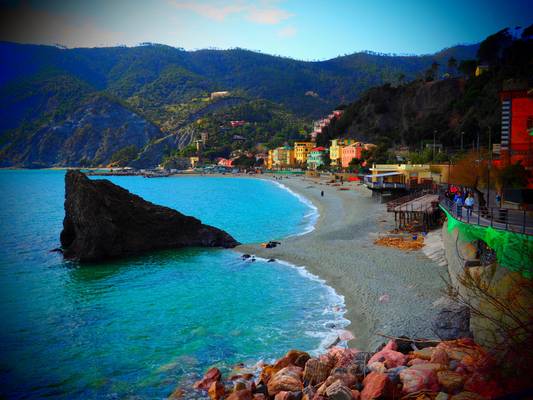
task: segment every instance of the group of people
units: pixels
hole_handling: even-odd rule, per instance
[[[455,205],[456,213],[457,217],[462,218],[462,210],[464,206],[467,211],[467,218],[470,218],[472,214],[475,202],[472,192],[468,191],[464,191],[459,188],[453,185],[447,192],[446,194],[449,199],[452,200]]]

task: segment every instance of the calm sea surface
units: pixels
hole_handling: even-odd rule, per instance
[[[59,234],[62,228],[64,192],[64,171],[0,171],[0,398],[165,398],[181,383],[185,385],[213,365],[228,369],[237,362],[253,363],[278,357],[291,348],[316,350],[327,335],[331,335],[328,322],[342,320],[342,300],[328,287],[301,269],[278,263],[242,261],[239,253],[231,250],[193,249],[159,252],[140,257],[88,266],[63,261],[61,255],[48,251],[59,246]],[[112,177],[112,181],[153,202],[171,207],[227,231],[243,243],[266,241],[304,232],[312,224],[313,210],[294,195],[271,182],[257,180],[195,177],[148,179],[137,177]]]

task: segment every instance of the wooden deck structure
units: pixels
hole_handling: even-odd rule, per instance
[[[396,227],[399,229],[403,229],[412,223],[416,221],[420,224],[425,231],[437,224],[441,213],[439,206],[439,196],[435,194],[426,194],[390,208],[389,211],[394,212],[395,216]]]

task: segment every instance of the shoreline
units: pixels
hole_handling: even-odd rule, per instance
[[[373,240],[377,235],[393,228],[395,223],[382,205],[372,201],[369,190],[353,183],[344,183],[350,189],[341,191],[338,187],[326,185],[324,179],[304,177],[292,177],[276,180],[268,176],[245,176],[250,178],[263,179],[284,186],[296,196],[306,199],[315,207],[319,214],[313,229],[281,239],[281,245],[271,249],[263,248],[258,244],[246,244],[238,246],[233,250],[265,258],[272,258],[305,269],[312,275],[316,276],[343,298],[346,309],[344,316],[350,324],[338,328],[352,332],[355,338],[348,342],[348,346],[364,350],[372,350],[384,340],[375,333],[400,336],[405,335],[413,337],[433,337],[431,324],[434,313],[433,303],[443,296],[444,283],[440,276],[447,273],[446,268],[426,256],[422,251],[406,252],[374,245]],[[323,189],[324,197],[319,196]]]

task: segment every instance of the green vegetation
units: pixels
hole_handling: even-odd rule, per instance
[[[115,165],[119,167],[125,167],[133,160],[138,156],[139,149],[135,145],[131,145],[123,148],[117,151],[112,155],[110,160],[111,164]]]

